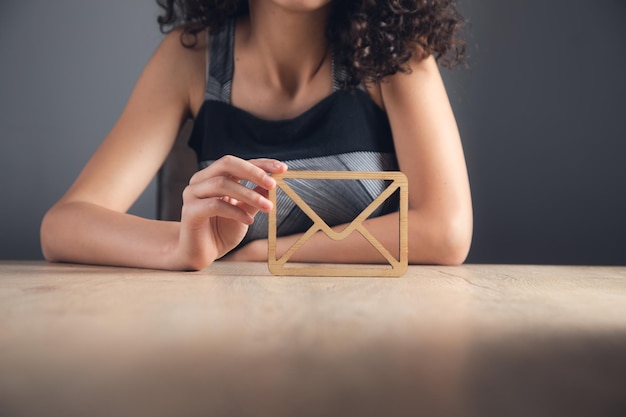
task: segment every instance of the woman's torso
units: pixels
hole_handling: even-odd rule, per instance
[[[189,143],[196,153],[199,167],[204,168],[222,156],[230,154],[246,159],[265,157],[278,159],[286,162],[290,170],[373,171],[398,170],[390,127],[385,114],[363,87],[349,92],[342,87],[347,73],[341,68],[329,64],[328,89],[318,93],[311,104],[291,117],[273,119],[271,110],[256,111],[248,105],[241,108],[233,98],[233,82],[243,78],[232,78],[235,71],[235,38],[237,31],[235,21],[230,21],[221,33],[209,37],[207,48],[207,74],[204,97],[195,117],[194,128]],[[308,181],[293,181],[289,184],[329,224],[347,224],[366,207],[387,185],[382,181]],[[311,225],[311,220],[280,191],[277,196],[278,236],[305,232]],[[267,236],[267,214],[258,213],[242,244]],[[397,199],[394,198],[375,212],[374,216],[397,210]],[[286,114],[284,110],[277,109],[276,114]]]

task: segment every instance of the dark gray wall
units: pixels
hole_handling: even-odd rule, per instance
[[[69,187],[89,157],[116,121],[142,69],[161,38],[156,21],[159,10],[153,0],[56,0],[3,0],[0,16],[0,259],[40,258],[39,237],[39,224],[44,213]],[[136,214],[155,216],[153,184],[133,209]]]
[[[622,22],[626,9],[623,0],[529,0],[523,1],[459,0],[469,22],[469,70],[443,71],[463,136],[472,185],[475,214],[475,237],[469,261],[500,263],[626,264],[626,163],[626,147],[622,125],[626,115],[624,69],[626,65],[626,26]],[[64,192],[118,116],[143,65],[160,39],[154,20],[158,10],[151,0],[112,0],[16,1],[4,2],[0,24],[0,259],[39,258],[38,229],[42,214]],[[153,185],[134,209],[137,214],[153,217],[155,193]]]
[[[470,172],[475,210],[475,237],[470,262],[597,264],[626,264],[626,135],[624,128],[626,113],[626,24],[626,3],[622,0],[527,0],[523,1],[481,0],[460,0],[470,22],[470,70],[452,74],[451,92],[464,140]]]

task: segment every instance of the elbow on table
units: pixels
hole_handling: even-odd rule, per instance
[[[67,212],[63,204],[56,204],[49,209],[43,217],[40,226],[40,246],[44,259],[49,262],[71,262],[73,258],[70,251],[68,251],[68,247],[78,232],[73,224],[68,222]]]
[[[45,214],[40,225],[40,245],[43,256],[46,261],[51,262],[55,262],[60,260],[56,253],[54,244],[55,240],[53,229],[54,229],[53,222],[55,221],[51,218],[55,215],[51,212],[55,209],[53,207]]]
[[[463,264],[467,258],[471,245],[473,229],[472,221],[464,216],[457,216],[459,217],[433,222],[431,222],[426,233],[413,232],[409,227],[409,248],[423,248],[420,250],[409,251],[409,263],[414,264],[431,264],[449,266],[457,266]],[[420,227],[418,222],[414,222],[416,229]]]
[[[67,256],[67,252],[64,247],[71,238],[76,232],[72,227],[68,227],[62,207],[58,205],[53,206],[47,211],[42,219],[40,226],[40,246],[44,259],[49,262],[63,262],[72,260]]]
[[[466,244],[464,240],[451,240],[445,245],[438,256],[435,260],[436,264],[444,266],[458,266],[463,264],[467,258],[469,251],[470,247],[469,243]]]

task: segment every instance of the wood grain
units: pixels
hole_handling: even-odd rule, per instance
[[[465,265],[458,267],[410,266],[403,277],[395,279],[272,276],[265,263],[215,263],[204,271],[189,273],[42,263],[0,262],[0,415],[15,416],[328,416],[561,416],[614,416],[625,410],[626,356],[626,268],[504,265]]]

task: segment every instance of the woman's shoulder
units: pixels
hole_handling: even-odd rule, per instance
[[[201,63],[203,66],[206,55],[208,42],[205,30],[194,35],[186,33],[181,26],[172,30],[165,35],[160,43],[157,52],[161,52],[167,58],[172,60],[171,64],[182,65],[191,65]]]
[[[384,106],[388,108],[391,101],[397,101],[403,103],[402,107],[406,104],[415,100],[417,96],[425,97],[435,88],[438,92],[442,92],[436,88],[442,84],[441,74],[438,65],[434,56],[430,55],[424,58],[420,57],[416,54],[407,62],[406,71],[400,71],[383,79],[378,86]]]
[[[193,36],[184,32],[183,27],[178,27],[167,33],[162,39],[153,56],[151,64],[158,68],[162,73],[161,79],[188,91],[190,112],[195,115],[202,104],[206,79],[207,36],[205,30]]]

